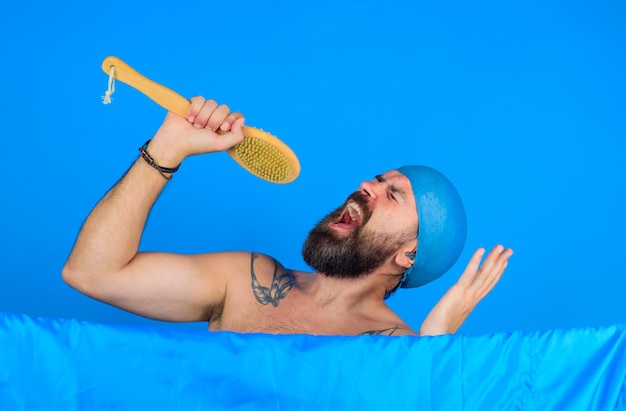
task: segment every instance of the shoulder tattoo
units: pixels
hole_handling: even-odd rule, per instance
[[[396,331],[400,329],[399,325],[392,328],[383,329],[379,330],[372,330],[363,332],[357,335],[381,335],[392,336]]]
[[[277,307],[282,299],[285,298],[295,283],[295,278],[291,271],[284,269],[273,257],[274,267],[272,282],[269,287],[265,287],[260,284],[255,274],[254,267],[254,261],[258,256],[254,251],[251,255],[251,286],[256,299],[260,304],[265,305],[271,304],[273,307]],[[280,273],[278,272],[280,268]]]

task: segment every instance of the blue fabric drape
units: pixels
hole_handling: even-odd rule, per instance
[[[302,335],[282,335],[218,333],[150,327],[135,327],[36,317],[7,313],[0,315],[0,410],[227,410],[356,409],[472,410],[626,410],[626,326],[547,331],[527,333],[520,332],[479,336],[401,337],[368,336],[356,337],[321,337]]]

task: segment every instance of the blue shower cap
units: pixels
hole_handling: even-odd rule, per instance
[[[410,181],[417,207],[418,219],[417,249],[413,265],[405,271],[401,284],[403,288],[420,287],[440,277],[452,267],[458,259],[465,244],[467,231],[467,222],[465,210],[460,196],[454,186],[443,174],[432,168],[424,166],[414,165],[401,167],[396,170],[406,176]]]

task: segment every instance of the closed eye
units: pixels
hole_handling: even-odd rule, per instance
[[[393,201],[398,202],[397,198],[395,197],[394,192],[399,192],[399,191],[395,186],[387,184],[387,191],[388,195]],[[374,179],[375,181],[383,183],[386,183],[386,181],[382,175],[376,175]]]

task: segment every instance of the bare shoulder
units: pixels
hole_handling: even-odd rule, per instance
[[[294,276],[291,270],[287,270],[277,259],[266,254],[255,252],[232,251],[228,252],[209,253],[198,256],[198,263],[204,267],[205,272],[216,272],[224,281],[228,285],[233,285],[237,283],[245,284],[249,287],[252,282],[252,288],[259,288],[268,281],[272,284],[279,283],[282,285],[293,283]]]
[[[266,254],[255,252],[237,253],[229,253],[228,258],[231,272],[226,274],[224,303],[210,322],[209,329],[214,331],[221,330],[226,330],[242,332],[266,332],[277,327],[275,323],[279,319],[284,320],[276,310],[279,306],[285,308],[283,302],[294,286],[296,281],[295,273],[287,269],[276,259]]]
[[[275,258],[266,254],[255,252],[226,252],[220,253],[206,254],[203,258],[205,266],[219,265],[220,275],[224,280],[226,290],[234,300],[244,304],[253,296],[257,303],[277,307],[281,300],[285,298],[295,283],[295,276],[292,270],[288,270]]]
[[[293,287],[295,283],[295,276],[292,270],[286,269],[279,261],[272,257],[266,255],[252,252],[250,258],[250,275],[251,287],[257,302],[263,305],[271,305],[276,308],[281,301],[286,297]]]
[[[250,270],[256,270],[262,272],[269,272],[273,274],[275,271],[278,272],[287,271],[281,263],[275,258],[266,254],[261,253],[257,252],[251,252],[249,254]]]

